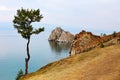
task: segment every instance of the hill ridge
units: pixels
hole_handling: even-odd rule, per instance
[[[120,43],[120,32],[111,34],[109,35],[100,36],[92,34],[91,32],[88,32],[84,30],[83,29],[80,33],[76,34],[74,39],[71,45],[70,54],[71,55],[73,55],[88,51],[93,49],[94,48],[98,47],[101,46],[99,47],[109,46],[113,45],[118,44]]]
[[[120,49],[120,44],[117,45],[109,46],[110,47],[100,48],[98,47],[88,52],[85,52],[80,54],[74,55],[70,57],[63,59],[59,61],[54,62],[47,65],[39,70],[24,77],[19,80],[120,80],[120,52],[119,47]]]

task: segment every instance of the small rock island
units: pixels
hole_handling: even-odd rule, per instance
[[[60,27],[58,27],[54,29],[51,33],[48,39],[49,41],[62,42],[70,42],[71,43],[74,39],[74,35],[71,33],[67,31],[65,31]]]

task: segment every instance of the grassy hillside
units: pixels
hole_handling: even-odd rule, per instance
[[[92,50],[88,52],[83,53],[72,56],[62,60],[51,63],[37,71],[26,76],[20,79],[23,80],[120,80],[120,45],[113,45],[113,46],[102,48],[97,48]]]

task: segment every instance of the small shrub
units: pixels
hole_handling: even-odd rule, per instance
[[[103,35],[104,36],[106,36],[105,32]]]
[[[104,48],[104,44],[101,42],[100,44],[100,48]]]
[[[21,68],[18,72],[17,77],[16,75],[16,80],[20,80],[18,79],[23,76],[23,72]]]
[[[114,31],[112,35],[114,37],[116,37],[116,32]]]
[[[105,33],[101,33],[100,36],[103,37],[107,35]]]

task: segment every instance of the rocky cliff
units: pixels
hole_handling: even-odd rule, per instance
[[[63,42],[72,42],[74,38],[74,35],[69,32],[65,31],[59,27],[58,27],[52,31],[50,35],[48,40],[50,41]]]
[[[87,32],[83,30],[83,31],[78,34],[76,34],[74,39],[71,45],[70,55],[78,54],[79,53],[88,51],[96,47],[99,47],[101,44],[102,42],[102,46],[108,46],[118,44],[120,43],[120,33],[116,33],[116,35],[113,34],[104,36],[103,37],[97,36],[91,33],[92,32]]]
[[[83,31],[78,34],[75,35],[75,38],[73,42],[72,43],[71,48],[71,52],[70,50],[71,55],[77,54],[83,52],[87,51],[95,47],[99,44],[101,40],[100,41],[100,36],[93,35],[91,32],[87,32],[83,30]]]

